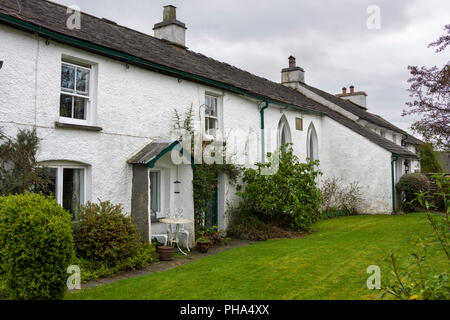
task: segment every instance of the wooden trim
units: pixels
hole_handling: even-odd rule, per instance
[[[103,130],[103,128],[95,126],[82,125],[65,123],[59,122],[55,122],[55,127],[57,128],[66,129],[70,129],[81,130],[90,131],[99,132]]]

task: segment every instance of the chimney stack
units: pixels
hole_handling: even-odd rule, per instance
[[[356,88],[352,85],[351,87],[350,85],[350,93],[353,94],[355,93],[354,89]]]
[[[367,95],[366,93],[362,91],[358,92],[355,92],[355,88],[352,84],[352,86],[350,86],[350,93],[347,93],[347,88],[344,87],[342,90],[342,94],[337,94],[336,96],[346,100],[348,100],[359,106],[364,109],[367,110]]]
[[[295,88],[299,83],[305,83],[305,70],[300,67],[297,66],[295,57],[291,56],[288,58],[289,64],[289,68],[283,69],[282,70],[282,78],[281,83],[286,86]]]
[[[171,42],[176,45],[181,47],[186,48],[186,31],[187,29],[184,23],[181,22],[176,19],[176,7],[171,5],[164,6],[163,17],[163,21],[159,23],[155,24],[153,29],[155,38],[164,39]]]

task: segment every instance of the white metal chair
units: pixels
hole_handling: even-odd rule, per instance
[[[181,226],[180,227],[180,228],[178,232],[178,234],[182,234],[186,235],[186,242],[185,242],[187,250],[189,251],[187,252],[190,252],[189,243],[190,238],[190,234],[188,230],[186,230],[184,225],[183,225]]]
[[[152,237],[152,239],[155,238],[159,241],[160,238],[165,240],[163,241],[165,242],[161,242],[166,246],[168,245],[168,235],[166,234],[153,234]]]

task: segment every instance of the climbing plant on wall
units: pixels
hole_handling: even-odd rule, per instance
[[[218,183],[217,178],[224,173],[229,179],[231,183],[236,183],[242,169],[238,166],[227,162],[223,154],[223,163],[219,164],[218,163],[210,164],[204,162],[205,158],[204,153],[205,149],[211,142],[204,142],[201,135],[196,135],[194,123],[194,109],[192,104],[183,114],[175,109],[173,117],[173,128],[177,133],[183,131],[189,134],[191,139],[191,154],[193,154],[195,139],[200,137],[203,140],[198,144],[202,147],[201,159],[196,159],[196,164],[193,170],[193,193],[194,201],[195,223],[196,229],[205,225],[205,214],[212,205]],[[226,149],[226,142],[223,142],[223,146],[224,154]],[[179,134],[179,139],[183,140],[183,135]]]

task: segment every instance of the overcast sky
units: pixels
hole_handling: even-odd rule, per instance
[[[306,70],[306,83],[334,94],[339,93],[344,86],[355,85],[356,89],[367,92],[369,111],[379,114],[406,131],[414,120],[400,116],[409,98],[407,80],[409,76],[407,65],[442,65],[449,60],[448,51],[438,54],[426,46],[443,34],[444,25],[450,23],[450,0],[340,0],[223,0],[219,1],[197,0],[53,0],[64,5],[78,5],[83,12],[113,20],[122,25],[153,35],[153,25],[162,21],[162,6],[169,4],[177,6],[177,19],[187,24],[187,46],[193,50],[279,83],[281,69],[287,67],[287,58],[293,54],[297,59],[297,64]],[[367,8],[376,4],[381,10],[381,29],[371,31],[367,26],[368,15]]]

